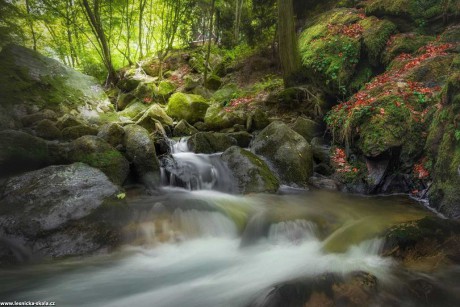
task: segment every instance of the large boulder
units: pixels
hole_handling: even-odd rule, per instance
[[[220,103],[214,103],[208,108],[204,118],[204,121],[208,128],[214,130],[220,130],[233,127],[235,125],[246,125],[247,119],[247,113],[242,110],[229,110]]]
[[[156,154],[154,141],[150,136],[148,131],[143,127],[136,125],[129,125],[124,128],[125,132],[124,139],[124,143],[128,160],[132,163],[133,168],[140,180],[150,187],[156,186],[160,181],[160,165]]]
[[[137,124],[145,128],[150,131],[153,131],[152,126],[154,127],[155,126],[155,122],[158,122],[164,126],[171,126],[173,125],[173,121],[166,113],[162,107],[157,104],[153,104],[150,108],[146,110],[142,116],[137,122],[136,124]]]
[[[279,187],[279,181],[275,175],[270,170],[266,163],[261,159],[249,151],[248,151],[236,146],[232,146],[223,153],[221,157],[223,161],[225,161],[232,172],[237,182],[239,192],[245,194],[249,193],[270,192],[276,192]]]
[[[264,157],[274,169],[284,183],[295,184],[302,186],[306,184],[313,171],[313,158],[311,146],[301,135],[291,129],[285,124],[276,120],[259,133],[254,140],[251,146],[251,150],[255,153]]]
[[[12,130],[4,130],[0,132],[0,174],[5,174],[12,172],[36,169],[47,165],[49,161],[48,156],[48,146],[44,140],[33,136],[24,132]]]
[[[196,153],[200,153],[209,154],[218,152],[222,152],[232,146],[236,145],[237,141],[233,138],[224,133],[206,132],[200,132],[193,135],[189,138],[187,143],[190,150]]]
[[[122,154],[102,139],[96,136],[84,136],[72,142],[69,156],[69,160],[72,162],[83,162],[104,172],[111,181],[118,185],[122,185],[129,173],[129,162],[124,158]]]
[[[187,122],[188,121],[182,120],[174,127],[173,134],[173,136],[176,137],[190,136],[194,134],[198,133],[198,130]]]
[[[321,133],[320,130],[320,126],[314,121],[310,119],[303,117],[298,117],[292,126],[292,129],[298,133],[302,136],[309,142],[315,137],[316,137]]]
[[[205,117],[206,112],[210,104],[202,97],[198,95],[187,94],[181,93],[176,93],[170,97],[166,110],[166,113],[173,118],[180,120],[183,119],[192,124],[199,121],[203,121]]]
[[[63,65],[56,60],[45,57],[34,51],[17,45],[8,45],[1,50],[0,59],[0,105],[13,105],[16,109],[21,104],[32,105],[40,110],[45,108],[53,110],[61,114],[67,113],[71,110],[78,112],[79,116],[92,122],[98,122],[103,121],[106,113],[114,111],[112,105],[95,78],[85,75]]]
[[[116,123],[108,123],[100,128],[98,133],[97,136],[102,139],[106,141],[107,143],[116,148],[123,144],[124,131],[123,127]]]
[[[3,245],[7,242],[15,242],[0,250],[0,263],[5,264],[17,262],[17,250],[24,251],[23,255],[61,257],[68,256],[83,255],[113,247],[120,243],[121,237],[118,226],[128,216],[127,206],[116,197],[122,192],[100,171],[82,163],[76,163],[71,165],[61,166],[52,166],[8,179],[2,187],[0,195],[0,234]]]

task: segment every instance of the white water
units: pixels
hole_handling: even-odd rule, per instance
[[[311,231],[315,228],[305,221],[298,221],[273,225],[268,239],[248,248],[240,248],[240,240],[236,237],[235,226],[231,227],[232,222],[220,214],[176,211],[173,215],[181,224],[187,224],[186,229],[200,232],[202,237],[177,244],[164,244],[153,249],[134,247],[126,249],[127,255],[105,259],[95,259],[84,264],[66,263],[58,264],[65,269],[63,274],[54,274],[51,278],[42,280],[39,286],[32,290],[23,292],[16,296],[24,300],[44,300],[61,302],[66,306],[140,306],[170,307],[244,306],[263,293],[266,289],[274,284],[300,277],[312,276],[325,272],[336,272],[342,274],[358,270],[364,270],[377,276],[381,282],[388,279],[387,273],[393,264],[390,260],[378,257],[379,241],[365,242],[342,254],[326,254],[321,250],[322,244]],[[300,229],[308,230],[306,234],[293,240],[290,234],[302,232]],[[77,266],[78,270],[68,269]]]

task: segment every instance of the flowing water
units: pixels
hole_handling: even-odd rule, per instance
[[[376,276],[382,285],[398,285],[398,266],[393,260],[379,255],[383,242],[377,235],[392,225],[432,214],[413,201],[404,196],[378,197],[363,197],[329,192],[296,190],[285,187],[276,195],[258,194],[244,196],[231,194],[231,175],[217,155],[196,155],[189,152],[183,140],[173,146],[172,156],[163,161],[163,188],[154,195],[132,195],[127,198],[136,213],[131,224],[124,230],[129,243],[113,254],[57,261],[8,270],[0,270],[0,295],[1,299],[54,301],[60,306],[164,306],[170,307],[245,306],[266,294],[273,285],[299,278],[311,277],[326,272],[341,274],[357,271],[366,271]]]

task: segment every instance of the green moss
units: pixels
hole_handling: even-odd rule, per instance
[[[157,94],[163,98],[166,98],[173,94],[177,87],[172,82],[166,81],[161,81],[158,86]]]
[[[199,121],[203,121],[207,110],[209,107],[209,103],[202,96],[190,94],[178,93],[174,93],[170,98],[166,109],[166,113],[173,118],[180,120],[180,119],[184,119],[188,122],[192,124]]]
[[[429,42],[434,40],[435,38],[431,36],[427,36],[419,34],[411,33],[405,33],[392,36],[385,49],[382,55],[382,60],[383,64],[388,64],[395,58],[399,55],[405,53],[410,54],[416,52],[420,48],[424,46]]]
[[[363,20],[359,22],[365,30],[363,34],[363,38],[364,46],[370,62],[375,65],[378,65],[380,62],[380,56],[388,41],[390,37],[396,30],[396,25],[388,20],[379,20],[375,17],[371,17]]]

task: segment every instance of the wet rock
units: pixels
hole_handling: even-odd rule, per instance
[[[252,153],[237,146],[232,146],[225,151],[221,156],[223,161],[225,161],[232,172],[238,183],[239,192],[245,194],[249,193],[270,192],[276,192],[279,187],[279,182],[275,175],[270,170],[265,162]]]
[[[61,166],[52,166],[11,178],[3,185],[0,196],[0,241],[16,243],[16,248],[34,256],[57,257],[83,255],[113,247],[120,243],[121,237],[118,229],[121,222],[129,216],[129,212],[124,202],[117,199],[120,190],[100,171],[81,163],[76,163],[71,165]],[[14,263],[21,259],[14,258],[14,244],[5,244],[7,248],[0,251],[0,264]]]
[[[186,121],[185,120],[181,120],[174,128],[173,132],[173,136],[178,137],[186,136],[190,136],[194,134],[198,133],[198,129],[191,125]]]
[[[457,221],[443,219],[436,217],[427,217],[420,220],[406,223],[398,225],[392,228],[385,233],[385,245],[382,253],[386,256],[391,256],[402,261],[407,268],[414,269],[418,271],[432,271],[442,268],[442,266],[454,263],[460,263],[460,223]]]
[[[312,148],[313,156],[315,160],[316,161],[320,163],[324,163],[328,164],[330,161],[330,144],[329,144],[323,139],[319,137],[316,137],[311,140],[310,144]]]
[[[236,124],[241,125],[246,125],[247,119],[247,115],[245,111],[239,110],[232,110],[231,112],[227,112],[224,107],[221,103],[213,103],[207,110],[204,120],[205,124],[207,125],[208,129],[219,130],[232,127]]]
[[[253,138],[253,135],[245,131],[239,131],[241,132],[236,132],[228,133],[227,135],[233,138],[237,141],[237,145],[240,147],[244,148],[248,148]]]
[[[270,123],[270,121],[267,115],[264,111],[257,108],[249,114],[246,125],[248,131],[254,131],[261,130],[268,126]]]
[[[33,125],[41,121],[46,119],[51,120],[55,120],[57,119],[57,115],[55,111],[45,109],[45,110],[31,114],[25,116],[21,118],[21,121],[24,126],[28,127]]]
[[[69,160],[72,162],[82,162],[87,164],[104,172],[111,181],[118,185],[122,185],[129,173],[129,164],[122,154],[102,139],[96,136],[84,136],[79,138],[71,143],[71,149],[69,155]]]
[[[369,273],[363,272],[353,272],[343,276],[332,273],[327,273],[314,277],[287,282],[276,285],[269,289],[261,296],[247,306],[254,307],[308,306],[369,306],[377,302],[377,278]]]
[[[306,184],[313,171],[313,157],[311,147],[303,137],[291,129],[286,124],[279,122],[273,122],[256,136],[251,146],[251,151],[266,158],[284,183],[295,184],[302,186]]]
[[[230,147],[236,145],[237,141],[233,138],[223,133],[211,132],[199,132],[190,137],[188,141],[188,145],[191,150],[196,153],[203,153],[207,154],[219,152],[223,152]]]
[[[48,146],[44,140],[20,131],[10,130],[0,131],[0,173],[4,175],[10,172],[14,172],[24,170],[33,170],[48,165]]]
[[[115,123],[110,123],[101,127],[97,135],[100,138],[104,140],[109,144],[115,148],[123,144],[124,130],[119,124]]]
[[[136,99],[136,98],[133,94],[129,93],[122,93],[118,95],[118,98],[116,103],[117,111],[121,111],[125,109],[128,105]]]
[[[68,127],[63,129],[62,132],[62,138],[66,140],[73,140],[79,138],[83,136],[91,135],[95,135],[99,134],[97,128],[86,125],[82,124],[84,125],[80,125]]]
[[[123,128],[125,129],[124,143],[128,160],[132,163],[133,168],[140,180],[145,184],[151,187],[158,185],[160,181],[160,165],[156,154],[154,142],[146,129],[137,125],[129,125]]]
[[[202,97],[198,95],[187,94],[181,93],[176,93],[169,99],[166,111],[166,113],[173,118],[178,119],[184,119],[188,122],[192,124],[196,122],[204,120],[206,112],[210,104]]]
[[[161,106],[157,105],[159,104],[154,104],[146,110],[142,116],[136,123],[137,124],[145,128],[150,131],[152,131],[152,126],[157,120],[161,125],[166,126],[172,126],[173,122],[172,118],[168,116]]]
[[[339,191],[341,186],[341,184],[335,180],[328,178],[316,176],[312,176],[314,177],[310,177],[309,182],[312,186],[319,189],[326,190]]]
[[[143,113],[148,107],[148,106],[141,102],[137,100],[136,100],[131,103],[122,111],[118,113],[121,117],[122,119],[127,120],[136,120],[141,117]]]

